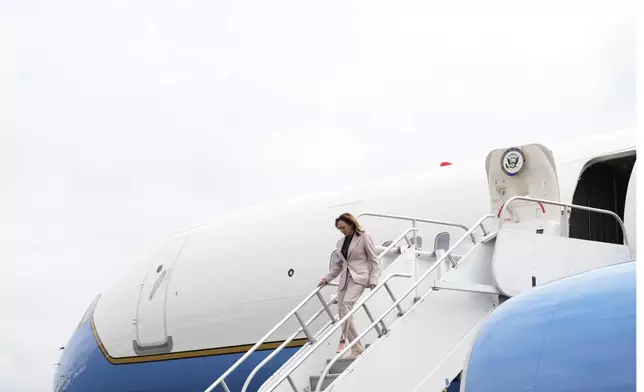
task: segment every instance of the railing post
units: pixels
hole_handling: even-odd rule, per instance
[[[417,237],[416,230],[413,230],[413,234],[412,236],[413,240],[413,244],[416,245],[417,245]],[[415,229],[416,229],[417,225],[417,222],[414,218],[412,221],[412,228]]]
[[[384,286],[392,300],[395,302],[397,301],[393,293],[387,283],[385,283]],[[398,317],[404,315],[404,312],[399,302],[396,306],[399,311]]]
[[[452,267],[452,268],[456,268],[457,267],[457,263],[451,254],[447,255],[447,257],[448,261],[449,260]]]
[[[372,323],[376,322],[372,315],[368,308],[367,309],[366,303],[363,303],[362,307],[363,307],[367,316]],[[378,335],[378,337],[382,337],[382,333],[380,329],[377,324],[374,326]]]
[[[324,300],[320,292],[318,290],[317,295],[318,299],[319,299],[323,306],[326,312],[330,318],[332,323],[335,323],[335,318],[332,312]]]
[[[417,244],[418,244],[416,230],[413,231],[414,246],[413,253],[414,253],[413,258],[413,283],[416,283],[418,275],[417,254],[416,250],[418,249]],[[415,230],[417,226],[417,221],[414,219],[412,222],[412,226]],[[414,293],[414,298],[418,297],[418,287],[416,287]]]
[[[310,343],[314,343],[315,342],[315,338],[314,337],[309,330],[306,324],[297,311],[294,314],[300,323],[305,334]]]
[[[483,223],[482,221],[480,225],[479,225],[482,231],[484,236],[487,236],[489,233],[485,228],[483,224]]]
[[[566,219],[567,212],[567,208],[562,206],[560,209],[560,236],[563,237],[567,237],[565,232],[564,223]]]
[[[435,281],[441,281],[442,277],[442,265],[438,265],[435,270],[436,270],[436,277]],[[441,250],[437,250],[437,254],[436,255],[437,261],[441,259],[446,252],[444,250],[440,249]],[[420,301],[420,296],[419,298],[415,298],[414,303],[416,303],[419,299]],[[433,290],[433,286],[432,284],[432,288]]]
[[[383,335],[388,333],[388,330],[386,324],[384,322],[384,318],[381,318],[380,323],[382,327],[382,331],[381,332]]]
[[[294,392],[298,392],[298,390],[295,384],[290,376],[291,375],[287,376],[287,379],[292,388]]]

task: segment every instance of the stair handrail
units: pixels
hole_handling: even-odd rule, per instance
[[[257,365],[249,375],[246,380],[244,384],[241,392],[246,392],[247,389],[252,379],[261,368],[267,364],[270,360],[287,345],[283,343],[282,345],[273,351],[270,355]],[[388,246],[381,254],[376,257],[378,261],[387,253],[399,242],[408,234],[413,231],[417,231],[419,228],[409,228]],[[321,330],[328,328],[328,324],[326,324]],[[335,286],[339,285],[336,282]],[[333,300],[337,297],[337,293],[336,295]],[[302,331],[298,331],[298,333]]]
[[[467,238],[479,227],[483,228],[482,223],[489,218],[496,218],[492,213],[484,216],[474,225],[446,252],[440,257],[434,265],[417,280],[405,293],[401,298],[397,300],[376,320],[357,338],[346,346],[344,350],[334,358],[324,370],[323,377],[319,379],[316,389],[317,392],[330,368],[330,365],[334,363],[360,340],[388,315],[394,308],[398,307],[400,312],[400,303],[404,299],[432,272]],[[387,281],[396,275],[411,275],[394,273],[388,276],[386,280],[377,285],[367,296],[354,305],[354,308],[349,312],[328,331],[300,358],[292,365],[289,370],[279,377],[266,392],[271,392],[274,390],[315,351],[343,324],[355,313],[378,291],[383,287],[387,287]],[[421,300],[412,305],[408,312],[412,310]]]
[[[245,382],[242,388],[242,392],[245,392],[249,386],[252,379],[259,371],[288,345],[297,335],[303,331],[303,327],[301,327],[279,346],[275,349],[264,359],[255,367],[247,377]],[[335,317],[325,323],[323,327],[318,331],[314,337],[315,338],[320,334],[324,332],[327,328],[335,322]],[[307,325],[319,316],[326,308],[323,307],[307,321],[306,325]],[[333,303],[337,298],[337,294],[334,294],[329,302],[327,302],[327,307]],[[334,286],[338,286],[335,283]]]
[[[397,300],[377,319],[351,342],[327,364],[316,386],[315,392],[320,392],[320,388],[332,366],[344,355],[359,341],[368,333],[408,296],[441,264],[445,261],[452,252],[475,230],[479,227],[483,228],[482,223],[489,218],[497,218],[492,214],[488,214],[480,218],[478,222],[471,227],[465,235],[464,235],[446,252],[432,266]],[[423,302],[424,298],[433,290],[430,289],[404,313],[409,314],[419,303]],[[354,312],[363,303],[358,303],[353,310]],[[336,326],[342,324],[343,320],[340,320]],[[348,318],[352,313],[351,311],[344,319]],[[466,254],[459,262],[466,258]],[[275,388],[268,390],[270,392]]]
[[[411,278],[413,274],[407,273],[400,273],[396,272],[390,274],[379,284],[362,300],[357,304],[354,307],[345,317],[335,323],[335,326],[330,329],[319,339],[311,347],[291,368],[282,376],[278,380],[274,382],[272,387],[266,392],[271,392],[279,385],[290,376],[291,373],[321,345],[321,343],[326,341],[339,327],[339,326],[364,305],[364,303],[383,287],[388,287],[387,285],[388,281],[394,278]]]
[[[434,224],[448,226],[462,228],[467,232],[470,229],[466,226],[461,224],[451,222],[418,217],[390,214],[370,212],[362,212],[357,215],[356,218],[360,218],[362,216],[369,216],[376,217],[399,220],[411,221],[415,228],[415,223],[417,222]],[[475,244],[476,240],[473,234],[470,234],[471,238]],[[484,235],[487,235],[487,230],[483,227],[482,228]]]
[[[317,317],[325,309],[331,319],[331,323],[335,323],[335,317],[332,316],[326,302],[324,302],[319,293],[325,286],[338,286],[338,283],[328,282],[326,285],[317,287],[309,294],[264,336],[240,358],[225,372],[206,389],[205,392],[212,392],[214,388],[221,384],[226,392],[231,392],[225,382],[225,378],[229,376],[234,371],[253,353],[264,343],[267,341],[270,336],[282,326],[306,304],[313,296],[317,295],[323,304],[323,307],[310,320],[305,323],[301,322],[302,326],[295,334],[292,338],[304,330],[304,326]],[[408,229],[387,247],[381,254],[376,257],[378,261],[408,234],[419,229],[413,227]],[[288,344],[285,340],[276,350],[280,351]],[[250,382],[247,377],[247,382],[244,386],[244,392]],[[269,361],[262,361],[259,365],[263,366]],[[253,371],[248,377],[254,376],[257,372]],[[328,327],[326,324],[321,330]],[[336,299],[334,298],[328,302],[332,302]],[[295,316],[299,319],[299,315]]]
[[[319,293],[324,286],[316,287],[311,293],[310,293],[279,322],[239,359],[231,367],[206,389],[206,392],[210,392],[218,385],[222,384],[226,392],[230,392],[225,382],[225,378],[229,376],[234,371],[254,352],[263,344],[267,341],[269,337],[281,327],[307,303],[312,298],[317,295],[321,297]],[[328,310],[328,307],[323,306],[315,315],[303,325],[307,325],[313,319],[317,318],[324,310]],[[290,340],[292,341],[295,336],[305,329],[302,325],[299,330],[294,334]],[[336,286],[339,284],[329,282],[329,285]],[[286,346],[286,340],[281,346]],[[335,318],[330,316],[333,322]],[[330,302],[335,301],[334,297]]]
[[[524,196],[514,196],[507,200],[501,208],[499,215],[500,217],[508,206],[513,202],[518,200],[563,207],[588,211],[612,216],[619,224],[623,232],[624,244],[630,248],[626,228],[624,222],[615,212],[608,210],[585,206],[566,203]],[[503,220],[499,219],[499,231],[503,224]]]

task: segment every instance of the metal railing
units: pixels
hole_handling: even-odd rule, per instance
[[[335,319],[328,306],[335,300],[334,296],[329,302],[325,302],[320,293],[322,286],[316,288],[309,294],[279,322],[252,347],[223,374],[212,384],[205,391],[210,392],[217,386],[221,384],[226,392],[231,392],[224,379],[230,375],[234,371],[263,344],[281,327],[292,317],[295,316],[301,325],[300,329],[278,347],[280,351],[287,345],[300,333],[303,331],[310,342],[313,337],[308,329],[308,324],[314,320],[325,310],[334,323]],[[316,295],[324,306],[312,317],[305,323],[302,319],[298,312],[310,300]]]
[[[575,209],[598,213],[612,216],[619,224],[623,232],[624,244],[630,248],[628,240],[626,228],[621,218],[613,211],[578,205],[571,204],[560,202],[521,196],[514,196],[507,200],[500,210],[499,215],[500,217],[507,207],[513,202],[518,200],[532,202],[540,204],[559,206],[564,207],[565,211],[564,221],[567,226],[568,216],[568,209]],[[503,223],[503,222],[500,218],[499,223],[499,231]]]
[[[252,379],[263,366],[267,363],[284,348],[279,346],[273,353],[254,368],[247,378],[242,389],[242,392],[246,392],[247,389]],[[418,230],[414,228],[409,228],[402,234],[380,254],[377,258],[379,260],[400,241],[407,236],[410,232]],[[364,308],[367,315],[371,320],[371,315],[366,305]],[[320,332],[324,331],[332,322],[330,323],[326,323],[324,327],[320,329]],[[289,382],[292,383],[292,382],[289,378]],[[336,295],[333,300],[338,296]]]
[[[329,307],[338,296],[334,296],[330,301],[325,302],[319,291],[325,286],[317,287],[309,294],[250,349],[239,359],[223,374],[204,391],[211,392],[220,384],[226,392],[231,392],[224,380],[244,362],[263,344],[267,341],[269,337],[287,322],[291,317],[295,316],[301,326],[299,330],[293,334],[279,346],[266,358],[256,366],[246,379],[242,391],[245,392],[250,384],[250,382],[260,369],[281,351],[300,333],[304,332],[308,340],[311,344],[316,342],[316,337],[308,330],[308,325],[325,311],[331,320],[324,325],[316,335],[327,329],[329,325],[335,323],[335,318]],[[304,323],[298,311],[316,295],[324,307],[319,310],[308,320]],[[378,261],[398,243],[410,233],[419,230],[413,227],[408,229],[389,245],[377,258]],[[328,282],[326,285],[337,286],[337,283]],[[365,307],[368,316],[370,316],[369,309]],[[292,382],[289,376],[289,382]]]
[[[417,222],[448,226],[462,228],[467,232],[470,229],[464,225],[446,221],[435,220],[431,219],[398,215],[378,213],[368,212],[364,212],[357,215],[356,218],[363,216],[367,216],[384,218],[398,220],[403,220],[412,222],[412,227],[416,227]],[[476,240],[473,234],[471,234],[471,239],[475,244]],[[483,227],[484,234],[487,235],[487,233]]]
[[[246,391],[250,384],[253,378],[265,365],[288,345],[302,330],[302,327],[299,330],[290,336],[288,340],[284,342],[278,347],[268,356],[254,368],[246,379],[241,391]],[[335,322],[335,317],[332,317],[319,331],[314,337],[314,341],[317,336],[325,331],[329,326]],[[332,299],[326,304],[330,305],[337,298],[337,294],[332,297]],[[314,319],[321,314],[321,309],[311,318]],[[332,285],[337,286],[337,283]]]
[[[412,227],[416,228],[418,223],[424,223],[440,225],[460,228],[467,232],[470,230],[467,226],[461,224],[445,221],[425,218],[391,214],[368,212],[359,213],[356,218],[364,216],[368,216],[388,219],[408,221],[412,222]],[[413,272],[413,281],[417,280],[418,272],[418,264],[414,261]],[[470,236],[473,243],[476,243],[476,239],[472,231],[470,232]],[[483,232],[484,236],[488,234],[488,232],[482,224],[480,226]],[[414,246],[417,246],[418,242],[414,232],[413,241]],[[418,298],[417,289],[415,293],[415,298]],[[408,240],[406,245],[410,246],[411,244]]]
[[[356,304],[354,308],[344,317],[340,320],[315,343],[308,352],[295,362],[287,372],[278,378],[266,392],[270,392],[276,389],[287,377],[290,381],[290,374],[294,371],[338,329],[343,324],[355,313],[366,304],[366,303],[377,291],[386,286],[393,303],[376,321],[371,317],[368,317],[372,322],[357,338],[345,346],[345,348],[333,358],[325,368],[317,384],[316,392],[319,392],[321,386],[329,371],[335,362],[340,358],[368,333],[373,329],[378,330],[378,324],[384,325],[383,319],[396,307],[399,312],[399,316],[403,316],[404,312],[400,304],[406,298],[443,262],[447,259],[449,255],[469,237],[480,226],[484,231],[482,223],[489,218],[496,218],[495,215],[489,214],[484,216],[474,225],[446,252],[417,280],[410,287],[399,299],[395,299],[391,291],[386,284],[388,279],[395,274],[390,275],[387,280],[379,284],[370,294]],[[411,312],[432,290],[430,289],[421,299],[413,304],[407,312]],[[297,392],[295,385],[289,381],[295,392]]]
[[[393,294],[387,283],[392,279],[400,277],[405,278],[410,278],[413,276],[408,273],[392,273],[386,277],[384,281],[379,284],[362,300],[343,318],[335,324],[335,326],[326,331],[322,337],[313,345],[309,351],[305,354],[295,363],[291,369],[278,379],[268,391],[268,392],[272,391],[285,380],[288,379],[295,392],[298,392],[297,388],[295,387],[290,379],[290,374],[323,343],[349,318],[360,309],[363,308],[369,319],[374,323],[374,318],[365,303],[367,301],[376,293],[381,289],[385,287],[390,297],[395,301]],[[379,336],[387,333],[387,327],[381,317],[375,324],[375,329]],[[402,307],[398,305],[399,314],[402,315],[404,313]],[[376,325],[379,323],[382,329]]]
[[[322,384],[325,378],[333,365],[344,355],[358,342],[377,325],[378,322],[384,318],[397,306],[400,311],[400,303],[410,294],[441,264],[449,257],[454,250],[464,242],[466,238],[474,232],[479,226],[485,232],[483,222],[490,218],[497,218],[492,214],[488,214],[479,219],[457,242],[446,252],[438,259],[434,265],[430,268],[397,300],[375,321],[369,326],[329,362],[325,368],[316,386],[315,392],[319,392]],[[408,315],[427,295],[434,290],[430,289],[420,299],[413,304],[407,312]],[[471,248],[461,260],[465,259],[474,248]],[[341,319],[338,325],[342,323]]]

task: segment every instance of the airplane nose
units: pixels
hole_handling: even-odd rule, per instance
[[[94,299],[83,316],[76,329],[65,346],[59,349],[62,353],[55,373],[53,391],[58,392],[66,391],[71,392],[85,390],[91,390],[91,388],[82,389],[83,379],[87,378],[84,374],[88,367],[90,360],[98,354],[101,354],[99,348],[93,335],[92,324],[93,314],[101,295],[99,294]]]
[[[82,380],[81,376],[87,368],[88,360],[91,356],[93,349],[91,342],[93,341],[90,322],[88,321],[79,326],[72,336],[61,356],[54,379],[54,392],[71,391],[79,391],[83,389],[80,389],[74,386],[79,383],[77,380]]]

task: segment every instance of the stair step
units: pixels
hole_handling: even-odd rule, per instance
[[[340,359],[334,363],[330,369],[329,374],[339,374],[343,372],[346,368],[354,362],[355,358],[342,358]],[[327,366],[331,361],[331,359],[327,359]]]
[[[321,388],[319,389],[323,390],[329,386],[335,379],[355,361],[356,357],[345,357],[339,359],[333,364],[324,380]],[[321,376],[319,374],[314,376],[310,376],[310,387],[313,392],[317,387],[317,385]],[[326,359],[327,366],[331,361],[332,359]],[[369,343],[365,345],[365,351],[371,344]]]
[[[328,374],[325,378],[320,389],[322,390],[328,387],[339,375],[337,374]],[[319,375],[315,375],[317,376],[310,376],[310,382],[311,390],[314,391],[317,387],[317,385],[321,376]]]

